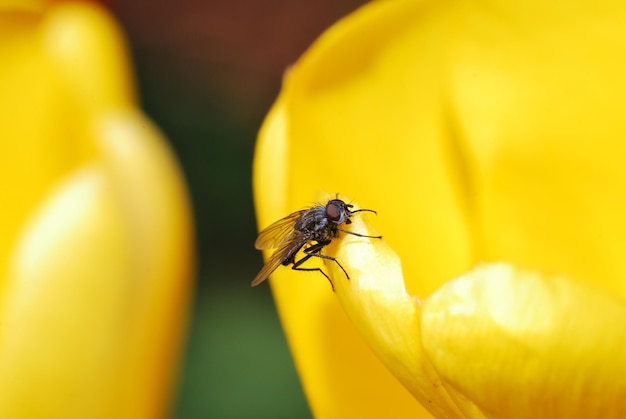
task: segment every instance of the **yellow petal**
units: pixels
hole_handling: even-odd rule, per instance
[[[93,134],[100,148],[102,165],[106,170],[125,216],[127,238],[132,244],[132,265],[133,281],[127,285],[135,300],[126,322],[131,333],[125,343],[126,348],[123,380],[117,384],[124,388],[125,398],[120,409],[130,417],[138,415],[158,416],[168,409],[177,368],[176,361],[179,357],[185,329],[194,258],[191,210],[181,171],[162,135],[147,119],[136,110],[129,109],[102,113],[94,122]]]
[[[3,206],[0,221],[0,263],[3,273],[0,285],[0,393],[0,417],[119,418],[159,417],[169,408],[175,371],[185,324],[192,264],[191,216],[182,176],[162,136],[136,108],[124,42],[116,25],[104,10],[92,3],[70,3],[18,11],[0,9],[0,89],[4,94],[0,106],[0,127],[4,140],[0,181],[8,205]]]
[[[449,25],[440,15],[448,12],[447,7],[411,0],[371,2],[328,30],[287,74],[281,98],[288,119],[286,135],[290,145],[287,158],[290,162],[287,191],[294,206],[311,202],[319,191],[344,193],[368,208],[375,208],[381,215],[378,226],[402,257],[409,293],[427,296],[448,279],[462,273],[472,266],[474,254],[470,210],[467,206],[463,167],[458,164],[458,150],[452,140],[442,89],[446,76],[447,57],[440,43],[446,39]]]
[[[394,374],[435,417],[456,417],[460,418],[481,417],[472,404],[458,395],[441,379],[424,354],[421,343],[421,299],[407,295],[400,261],[397,255],[383,239],[364,238],[347,234],[329,245],[328,254],[337,258],[350,276],[349,281],[337,264],[331,261],[326,261],[326,268],[330,270],[338,298],[349,317],[373,350]],[[363,216],[354,215],[350,230],[361,234],[374,235],[379,234],[364,222]]]
[[[626,295],[624,254],[626,232],[625,201],[622,191],[626,189],[624,135],[626,131],[620,100],[625,94],[623,49],[626,14],[622,3],[609,1],[596,8],[584,2],[546,2],[436,3],[393,0],[372,3],[330,29],[288,73],[281,96],[265,126],[281,125],[274,139],[263,138],[271,131],[261,132],[265,159],[272,143],[280,144],[280,155],[266,164],[275,164],[268,179],[256,179],[255,192],[262,226],[310,203],[323,191],[345,193],[381,214],[376,225],[402,259],[408,294],[424,298],[479,261],[507,261],[594,283],[622,298]],[[427,386],[434,381],[420,348],[412,347],[421,328],[416,327],[411,304],[398,278],[389,292],[382,285],[337,291],[351,318],[378,354],[422,402],[435,400],[437,415],[454,404],[450,414],[480,417],[492,409],[485,402],[474,408],[464,400],[472,392],[456,392],[458,379],[440,378],[453,403]],[[278,305],[308,392],[320,392],[320,380],[311,384],[301,356],[320,363],[330,362],[316,352],[324,350],[314,340],[327,338],[310,320],[328,301],[317,283],[304,290],[293,273],[278,272],[273,281]],[[395,312],[385,299],[391,295],[402,318],[391,325],[406,336],[396,351],[385,335],[383,320]],[[366,263],[357,251],[346,262],[352,269]],[[395,269],[383,248],[381,264],[394,273]],[[366,284],[388,278],[378,275],[364,278]],[[356,382],[368,373],[354,373]],[[553,406],[546,404],[544,414],[549,415]],[[497,415],[510,417],[503,409]]]
[[[626,189],[626,142],[626,121],[623,117],[622,99],[626,94],[626,61],[623,54],[626,36],[626,8],[623,2],[606,2],[600,9],[586,2],[500,2],[492,7],[477,7],[470,12],[461,10],[465,17],[454,27],[449,91],[458,124],[460,144],[465,153],[479,230],[480,260],[496,261],[505,260],[519,266],[537,267],[602,285],[626,298],[626,260],[623,256],[626,245],[626,200],[621,192]]]
[[[367,346],[346,316],[325,278],[318,274],[298,272],[280,267],[271,277],[270,282],[283,327],[304,389],[314,416],[326,418],[366,417],[425,418],[430,416],[377,358]],[[280,99],[272,110],[262,129],[257,146],[254,169],[255,189],[255,198],[259,224],[262,228],[293,210],[303,203],[292,201],[286,192],[289,184],[288,172],[293,167],[285,156],[291,152],[291,144],[287,141],[289,125]]]
[[[374,2],[323,36],[312,50],[287,74],[283,91],[261,130],[255,158],[255,198],[260,228],[293,211],[315,202],[322,192],[343,192],[381,213],[380,226],[394,246],[412,250],[407,254],[405,270],[411,273],[409,287],[425,294],[435,289],[447,278],[460,273],[469,266],[471,259],[469,235],[457,189],[447,187],[457,174],[440,142],[441,127],[430,100],[437,100],[438,90],[430,78],[440,76],[420,64],[417,55],[402,52],[416,39],[422,46],[430,34],[420,34],[412,19],[421,15],[423,6],[413,1]],[[318,275],[289,271],[283,268],[278,270],[270,280],[283,325],[306,393],[314,414],[321,417],[429,417],[423,409],[373,355],[346,317],[325,279]],[[398,90],[389,91],[387,78],[397,78],[403,89],[410,87],[420,91],[420,96],[398,95]],[[319,67],[322,61],[347,63],[332,73]],[[441,58],[439,49],[433,48],[424,52],[424,60]],[[352,120],[377,122],[381,128],[373,130],[365,123],[345,124]],[[395,28],[401,28],[402,37],[393,36]],[[369,112],[364,100],[377,106]],[[407,221],[405,214],[421,214]],[[406,193],[407,181],[415,192]],[[436,249],[446,248],[445,258]],[[371,53],[381,60],[375,65]],[[426,157],[418,165],[417,155]],[[407,59],[416,65],[407,67]]]
[[[112,19],[98,6],[89,2],[54,5],[49,12],[16,14],[15,10],[0,9],[0,25],[6,21],[10,23],[0,39],[0,89],[3,93],[0,103],[0,124],[3,134],[3,152],[0,158],[2,170],[6,175],[0,177],[0,188],[4,191],[6,200],[13,204],[4,208],[0,223],[0,268],[6,268],[6,255],[16,239],[17,230],[32,207],[42,199],[48,190],[80,163],[95,156],[94,142],[84,140],[89,129],[88,116],[98,107],[130,105],[133,95],[124,44]]]
[[[506,264],[483,265],[466,275],[447,284],[425,301],[422,328],[423,347],[440,374],[463,394],[471,399],[490,417],[525,418],[588,418],[593,417],[620,418],[626,410],[626,357],[623,352],[626,339],[626,306],[624,302],[596,287],[561,276],[549,276],[536,272],[520,270]]]
[[[117,113],[102,119],[98,127],[102,140],[103,164],[79,171],[55,190],[38,211],[13,258],[14,266],[3,301],[3,327],[0,336],[0,390],[5,395],[0,403],[0,417],[44,416],[45,412],[63,412],[61,417],[121,417],[154,416],[165,410],[169,403],[168,395],[175,371],[172,361],[178,357],[188,295],[191,257],[189,211],[178,171],[157,133],[138,115]]]
[[[2,304],[2,327],[0,331],[0,391],[3,395],[0,402],[0,417],[50,417],[50,411],[65,417],[113,417],[121,398],[118,389],[119,370],[115,366],[123,360],[124,343],[130,332],[126,327],[126,314],[132,307],[127,283],[132,280],[132,273],[128,268],[131,254],[125,233],[121,210],[103,173],[95,168],[86,168],[70,178],[55,190],[35,215],[14,255],[14,263]]]
[[[103,108],[112,106],[129,105],[135,103],[135,95],[128,55],[121,35],[121,31],[114,20],[95,3],[63,3],[54,7],[46,16],[40,27],[42,48],[69,90],[67,93],[74,96],[84,107]]]
[[[76,127],[82,123],[82,112],[72,97],[66,95],[66,90],[50,62],[41,55],[39,39],[33,32],[33,27],[28,31],[20,31],[1,40],[0,59],[0,88],[3,98],[0,102],[0,125],[3,139],[2,143],[3,151],[0,155],[1,168],[0,187],[5,195],[5,201],[12,204],[4,206],[0,223],[0,266],[5,273],[8,268],[6,259],[31,208],[41,201],[49,190],[81,162],[94,153],[87,142],[77,140]]]

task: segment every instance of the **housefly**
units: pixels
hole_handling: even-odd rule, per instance
[[[342,232],[360,237],[375,238],[382,238],[382,236],[370,236],[349,231],[341,228],[341,224],[350,224],[352,216],[358,212],[371,212],[376,214],[376,210],[364,209],[350,210],[354,206],[339,199],[332,199],[325,205],[318,205],[295,212],[282,219],[275,222],[261,232],[255,243],[255,248],[259,250],[276,249],[252,282],[250,286],[256,286],[265,280],[281,265],[287,266],[292,265],[291,269],[303,271],[319,271],[328,279],[334,291],[334,286],[328,275],[320,268],[310,268],[301,266],[312,257],[316,257],[333,261],[340,267],[348,279],[350,279],[347,272],[335,257],[321,254],[321,250]],[[303,256],[296,261],[296,256],[303,247]]]

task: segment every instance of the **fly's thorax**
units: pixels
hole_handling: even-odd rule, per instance
[[[321,230],[328,228],[329,221],[326,216],[325,207],[321,206],[317,206],[311,208],[304,212],[300,218],[294,223],[294,229],[299,231],[307,235],[313,235]]]

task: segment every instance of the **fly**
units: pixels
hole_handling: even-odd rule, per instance
[[[259,250],[276,249],[260,271],[252,281],[251,286],[256,286],[265,280],[281,265],[287,266],[292,265],[291,269],[303,271],[319,271],[328,279],[334,292],[334,286],[328,275],[320,268],[301,267],[311,256],[333,261],[339,266],[349,280],[350,278],[347,272],[335,257],[321,254],[321,250],[342,232],[360,237],[373,238],[382,238],[382,236],[373,236],[356,233],[341,228],[341,224],[350,224],[352,215],[358,212],[372,212],[376,215],[376,211],[369,209],[359,209],[352,211],[353,204],[347,204],[339,199],[332,199],[325,205],[318,205],[292,213],[286,217],[275,222],[261,232],[255,242],[255,248]],[[296,256],[303,247],[304,256],[297,260]]]

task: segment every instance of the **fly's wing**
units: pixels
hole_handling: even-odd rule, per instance
[[[307,241],[303,234],[292,229],[290,231],[291,235],[284,238],[279,248],[275,250],[258,274],[256,275],[251,284],[253,287],[261,283],[269,277],[284,261],[289,259],[293,254],[297,253],[302,246],[306,244]],[[263,231],[259,237],[261,238]],[[270,227],[274,226],[277,222]]]
[[[297,219],[299,219],[306,210],[302,210],[293,213],[275,222],[260,232],[255,242],[255,248],[258,250],[274,249],[280,247],[294,229],[294,225]]]

